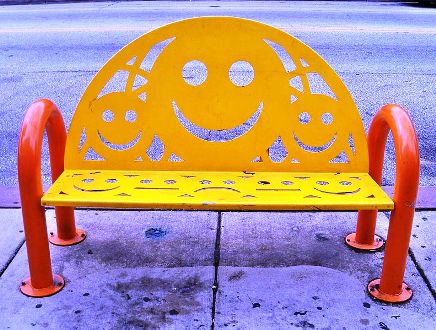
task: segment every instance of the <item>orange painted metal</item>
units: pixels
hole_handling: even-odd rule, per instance
[[[53,276],[53,284],[47,287],[39,288],[35,288],[31,283],[31,277],[26,278],[20,285],[20,289],[23,294],[30,297],[45,297],[53,295],[62,290],[65,285],[65,282],[62,276],[55,274]]]
[[[356,234],[355,240],[356,244],[365,245],[369,247],[378,245],[376,243],[375,236],[374,231],[375,233],[377,214],[377,210],[363,210],[358,213],[358,216]],[[381,178],[376,178],[370,173],[373,178],[375,182],[381,185]]]
[[[49,239],[50,243],[51,243],[58,246],[69,246],[77,244],[83,241],[86,237],[86,233],[83,229],[76,228],[75,235],[71,238],[63,239],[58,233],[57,235],[54,233],[50,233]],[[59,234],[59,229],[58,232]]]
[[[354,233],[350,233],[350,234],[346,236],[345,241],[347,245],[354,249],[360,250],[371,251],[375,251],[379,250],[383,247],[384,243],[384,241],[381,237],[377,235],[373,235],[369,243],[364,243],[360,241],[356,238],[358,234]]]
[[[388,294],[380,291],[380,279],[374,279],[368,283],[367,288],[371,295],[377,299],[385,302],[396,303],[400,303],[405,302],[411,299],[413,294],[412,289],[406,284],[402,282],[401,291],[399,294]]]
[[[27,250],[29,262],[30,279],[25,280],[20,287],[24,294],[32,296],[46,296],[51,295],[62,289],[63,285],[58,285],[61,281],[57,275],[52,274],[45,214],[44,208],[40,204],[43,193],[41,175],[41,155],[42,141],[44,130],[47,132],[50,154],[52,177],[53,183],[63,171],[63,166],[66,135],[65,126],[61,114],[57,108],[51,101],[42,99],[32,104],[26,114],[22,124],[18,146],[18,177]],[[69,207],[57,207],[56,211],[59,236],[70,240],[77,235],[74,219],[73,208]]]
[[[393,199],[395,207],[391,214],[383,266],[379,286],[374,290],[368,290],[372,296],[383,301],[394,302],[401,302],[410,299],[412,292],[409,287],[405,293],[405,285],[403,281],[417,195],[418,191],[420,166],[418,142],[413,124],[409,115],[403,108],[394,104],[388,104],[381,108],[375,116],[368,133],[368,139],[370,167],[369,173],[376,182],[380,184],[381,180],[386,140],[389,132],[392,132],[395,147],[396,159],[396,172],[395,187]],[[376,218],[376,211],[360,211],[358,221],[356,236],[356,240],[362,243],[366,243],[373,237]],[[369,288],[374,289],[375,285],[370,285]]]

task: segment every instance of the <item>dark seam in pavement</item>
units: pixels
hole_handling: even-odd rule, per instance
[[[222,216],[222,212],[218,212],[217,226],[215,246],[214,253],[214,266],[215,270],[214,275],[214,281],[212,289],[213,290],[212,313],[212,315],[211,330],[214,330],[215,326],[216,301],[218,289],[218,272],[220,260],[220,250],[221,230]]]
[[[421,207],[417,207],[416,206],[415,211],[421,211],[419,212],[428,211],[436,211],[436,207],[425,207],[419,208]]]
[[[423,279],[427,287],[431,293],[435,301],[436,301],[436,294],[435,290],[432,286],[430,282],[423,269],[418,262],[411,248],[409,248],[408,251],[408,253],[414,264],[420,275]]]
[[[11,256],[7,261],[5,265],[0,269],[0,278],[1,278],[3,274],[12,262],[15,257],[18,253],[22,246],[24,245],[25,241],[23,238],[20,243],[16,249],[13,252]]]

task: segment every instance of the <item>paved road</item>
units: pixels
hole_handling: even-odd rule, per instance
[[[416,125],[420,141],[422,170],[421,185],[436,185],[436,145],[435,118],[436,92],[436,9],[415,7],[397,3],[329,2],[253,2],[136,2],[102,3],[87,3],[0,7],[0,152],[2,156],[0,166],[0,186],[16,186],[16,157],[17,141],[20,123],[27,106],[35,99],[45,97],[54,100],[62,110],[68,125],[75,106],[89,81],[98,70],[113,54],[130,41],[152,28],[183,18],[202,15],[230,15],[255,19],[283,29],[304,41],[323,56],[342,77],[354,97],[367,129],[374,113],[382,105],[389,102],[396,102],[408,109]],[[392,147],[388,147],[384,184],[393,184],[393,172],[394,158]],[[44,181],[49,182],[48,158],[45,153],[43,167]]]

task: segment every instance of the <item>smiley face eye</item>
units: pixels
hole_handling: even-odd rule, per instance
[[[186,83],[192,86],[198,86],[204,83],[207,77],[208,73],[206,65],[202,62],[197,60],[194,60],[187,62],[184,66],[182,70],[182,76]]]
[[[114,119],[114,114],[111,110],[107,110],[103,112],[102,117],[105,122],[109,123],[113,121]]]
[[[321,119],[323,123],[323,124],[328,125],[332,124],[333,118],[332,114],[327,112],[322,115]]]
[[[132,110],[128,110],[125,114],[125,120],[128,122],[132,123],[136,121],[137,117],[136,112]]]
[[[348,181],[341,181],[340,184],[346,186],[348,186],[352,184],[352,182]]]
[[[310,122],[311,118],[309,113],[307,112],[302,112],[299,116],[299,120],[301,124],[308,124]]]
[[[253,81],[254,77],[254,70],[252,66],[249,62],[245,61],[238,61],[234,63],[230,66],[229,73],[229,77],[232,83],[237,86],[239,87],[243,87],[247,86]]]
[[[316,183],[319,185],[328,185],[329,183],[330,182],[322,181],[317,181]]]

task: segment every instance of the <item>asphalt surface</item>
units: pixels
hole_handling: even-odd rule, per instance
[[[2,158],[0,165],[0,185],[6,187],[17,187],[16,160],[17,142],[21,120],[29,104],[39,98],[51,98],[60,108],[68,125],[75,107],[86,86],[98,70],[109,58],[130,41],[151,29],[176,20],[200,15],[228,15],[250,18],[275,26],[292,34],[313,48],[338,72],[350,90],[359,109],[367,129],[376,110],[386,103],[398,103],[409,111],[416,127],[420,143],[422,172],[420,185],[425,186],[434,186],[436,181],[435,111],[436,97],[436,8],[421,8],[398,3],[334,2],[229,2],[163,2],[108,2],[0,7],[0,117],[0,151]],[[393,185],[395,165],[392,143],[388,143],[385,170],[384,185]],[[49,183],[48,155],[44,150],[42,171],[44,182]]]

